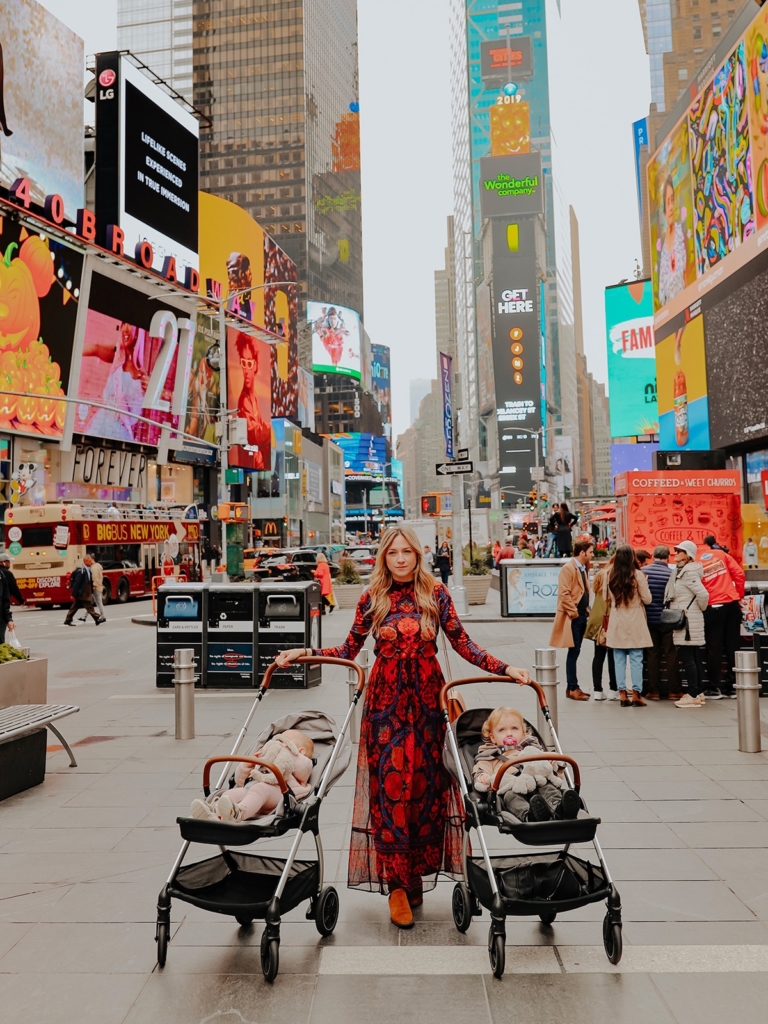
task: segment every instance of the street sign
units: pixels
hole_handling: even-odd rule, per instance
[[[530,471],[530,475],[532,480],[538,482],[543,482],[545,479],[545,467],[539,466],[541,467],[532,467]]]
[[[436,474],[440,476],[463,474],[472,473],[474,470],[473,462],[468,461],[445,463],[436,465]]]
[[[465,449],[459,449],[456,457],[459,462],[469,461],[469,449],[463,448]]]

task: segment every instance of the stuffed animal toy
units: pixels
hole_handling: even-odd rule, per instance
[[[564,783],[555,770],[551,761],[547,760],[525,762],[517,775],[510,769],[502,778],[499,788],[499,795],[510,790],[515,793],[525,795],[534,792],[537,787],[544,787],[548,782],[558,788],[563,788]]]
[[[299,751],[293,742],[284,738],[272,738],[262,747],[260,759],[275,765],[281,773],[286,782],[294,772],[296,764],[295,759],[299,755]],[[263,782],[273,785],[279,785],[273,772],[262,765],[255,765],[250,773],[250,778],[259,782]]]

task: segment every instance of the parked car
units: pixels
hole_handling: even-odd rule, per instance
[[[318,551],[313,549],[288,549],[276,553],[262,560],[255,570],[255,575],[265,578],[280,578],[288,580],[310,581],[314,579],[313,572],[317,564]],[[330,569],[332,578],[336,577],[340,571],[338,565],[330,562]]]
[[[361,545],[347,548],[342,555],[342,559],[349,559],[354,562],[355,567],[360,575],[366,576],[371,574],[375,565],[376,558],[378,547],[371,545]]]

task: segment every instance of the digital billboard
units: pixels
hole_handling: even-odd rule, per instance
[[[386,473],[387,453],[387,443],[385,437],[363,432],[353,432],[351,433],[338,433],[328,435],[330,439],[342,449],[345,475],[350,476],[380,476]]]
[[[196,318],[196,328],[193,346],[185,425],[185,433],[206,442],[217,444],[216,426],[219,421],[220,405],[220,350],[218,318],[199,312]],[[203,461],[215,461],[216,451],[206,445],[194,446],[194,442],[186,440],[183,451],[202,456]]]
[[[7,191],[18,178],[29,178],[32,202],[42,208],[47,195],[59,194],[63,200],[66,217],[74,223],[78,208],[83,207],[83,115],[82,94],[85,57],[83,40],[71,31],[35,0],[6,0],[0,7],[0,187]]]
[[[271,351],[268,345],[241,331],[227,327],[227,378],[228,408],[237,410],[237,418],[246,420],[247,445],[229,448],[229,462],[231,466],[258,471],[269,471],[271,466],[272,431],[271,420]]]
[[[165,298],[158,300],[128,284],[126,272],[106,270],[91,272],[82,347],[77,364],[77,404],[73,406],[73,432],[93,437],[154,445],[159,443],[162,423],[177,426],[185,418],[195,327],[191,303],[169,303]]]
[[[674,318],[749,263],[765,246],[759,230],[768,223],[768,141],[768,63],[765,56],[768,33],[768,9],[763,8],[728,54],[701,83],[686,112],[648,162],[649,208],[648,212],[654,261],[653,284],[657,326]]]
[[[641,280],[605,288],[605,305],[611,437],[630,437],[658,433],[658,413],[656,389],[656,357],[654,340],[652,289],[650,280]]]
[[[518,36],[511,39],[494,39],[481,42],[480,53],[481,74],[483,81],[492,83],[514,81],[530,77],[533,72],[532,40],[530,36]]]
[[[377,404],[384,423],[391,423],[391,408],[390,349],[388,345],[372,344],[371,349],[372,365],[371,380],[373,397]]]
[[[307,317],[312,335],[312,353],[313,371],[318,372],[331,372],[347,375],[360,380],[362,376],[361,365],[361,326],[359,314],[353,310],[340,305],[325,302],[307,301]]]
[[[530,153],[531,129],[530,104],[526,102],[506,103],[509,97],[500,94],[496,103],[489,109],[491,142],[491,153],[492,157],[511,156]]]
[[[656,367],[660,450],[710,450],[709,409],[707,382],[707,364],[705,351],[704,316],[698,315],[684,323],[660,329],[656,334]]]
[[[534,215],[543,212],[544,180],[542,173],[541,155],[538,151],[514,156],[494,156],[481,158],[480,165],[481,214],[483,218],[505,217],[520,215]]]
[[[227,308],[249,321],[286,340],[273,345],[271,359],[272,417],[298,417],[298,287],[286,284],[264,287],[268,282],[291,282],[297,279],[296,266],[292,260],[246,211],[232,202],[206,192],[199,192],[199,211],[200,278],[206,295],[214,299],[228,299]]]
[[[166,258],[172,257],[176,262],[178,280],[183,280],[186,267],[198,269],[198,166],[199,128],[197,119],[131,62],[130,58],[116,51],[96,55],[96,121],[97,135],[96,213],[103,241],[108,224],[119,225],[125,236],[124,249],[131,257],[140,241],[149,241],[154,253],[154,269],[161,273]]]
[[[298,420],[302,428],[306,428],[314,431],[315,419],[314,375],[300,366],[297,371],[298,379]]]
[[[55,396],[68,396],[83,271],[83,254],[42,234],[32,233],[11,217],[0,215],[0,430],[61,439],[66,420],[66,403],[54,401]],[[1,392],[26,392],[28,397],[5,395]]]

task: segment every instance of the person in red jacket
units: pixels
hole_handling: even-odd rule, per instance
[[[709,699],[720,699],[725,696],[733,698],[735,654],[740,647],[741,601],[745,591],[745,573],[737,561],[726,551],[718,545],[714,536],[709,534],[704,541],[705,548],[697,557],[703,568],[703,583],[709,594],[709,605],[704,612],[705,630],[705,646],[709,685],[704,695]],[[721,685],[722,659],[724,649],[728,666],[724,685]]]

